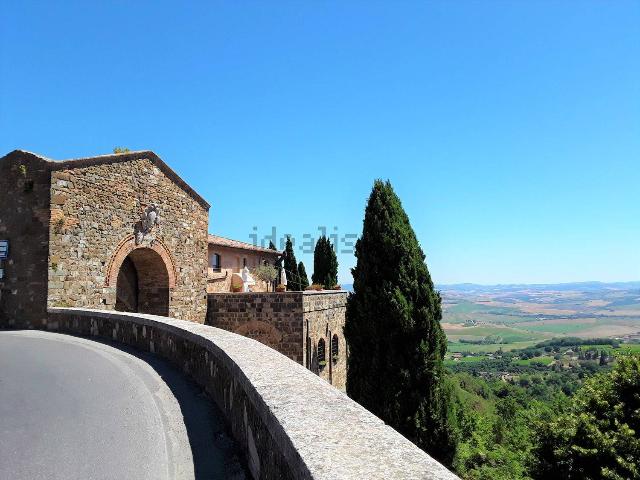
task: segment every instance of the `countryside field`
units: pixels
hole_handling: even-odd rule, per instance
[[[594,282],[550,285],[520,285],[482,286],[469,284],[439,286],[443,299],[443,325],[449,341],[449,352],[494,352],[500,348],[504,351],[525,348],[547,339],[567,336],[583,338],[619,338],[625,340],[640,338],[640,282],[607,284]]]

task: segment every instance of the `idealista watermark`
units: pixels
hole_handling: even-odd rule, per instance
[[[328,237],[336,252],[342,254],[353,254],[358,235],[354,233],[339,234],[338,227],[334,226],[332,232],[328,234],[328,228],[325,226],[317,226],[318,233],[314,238],[314,234],[304,233],[302,236],[302,243],[298,245],[298,250],[305,254],[313,254],[317,239],[323,236]],[[297,243],[294,235],[286,233],[278,236],[277,229],[274,225],[271,229],[270,235],[260,235],[258,231],[258,226],[252,227],[253,232],[249,236],[253,245],[268,248],[271,241],[280,251],[285,250],[286,240],[290,236],[292,244],[295,249]]]

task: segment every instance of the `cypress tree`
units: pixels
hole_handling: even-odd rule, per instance
[[[305,267],[302,261],[298,263],[298,270],[299,284],[300,290],[304,291],[309,285],[309,282]]]
[[[297,263],[291,239],[288,235],[285,247],[284,260],[284,265],[283,267],[287,276],[287,291],[296,291],[300,290],[298,270]]]
[[[337,258],[334,247],[326,236],[321,236],[317,242],[314,251],[314,271],[312,277],[313,284],[320,284],[329,289],[333,287],[337,284],[337,277],[338,265]]]
[[[455,449],[455,439],[450,388],[444,383],[443,357],[446,351],[446,338],[441,327],[441,298],[435,288],[425,263],[425,257],[400,201],[389,182],[377,180],[374,184],[365,212],[362,235],[356,244],[355,255],[358,261],[352,270],[354,281],[354,293],[348,298],[346,323],[344,329],[345,338],[349,346],[347,377],[347,394],[440,461],[450,465]]]
[[[277,276],[276,280],[272,283],[274,283],[273,288],[275,289],[276,286],[280,283],[282,268],[282,257],[279,257],[274,263],[274,267],[276,267],[277,271]],[[277,249],[275,245],[272,240],[271,241],[270,239],[268,248],[272,250],[277,251]]]

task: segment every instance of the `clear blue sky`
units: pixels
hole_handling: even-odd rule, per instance
[[[303,233],[316,234],[318,226],[336,227],[340,235],[360,233],[365,202],[374,178],[390,179],[410,216],[436,283],[489,283],[640,280],[640,1],[572,1],[382,2],[358,1],[224,2],[12,2],[4,0],[0,33],[0,153],[22,148],[57,159],[108,153],[116,146],[154,150],[212,204],[209,231],[250,242],[254,225],[260,235],[291,233],[301,242]],[[354,256],[340,254],[340,282],[349,283]],[[298,254],[311,274],[313,256]]]

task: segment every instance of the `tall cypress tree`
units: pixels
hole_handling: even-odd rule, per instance
[[[425,262],[425,257],[400,201],[389,182],[377,180],[374,184],[365,212],[362,237],[356,243],[355,255],[358,261],[352,270],[354,281],[354,292],[348,299],[346,323],[344,329],[345,338],[349,346],[347,377],[347,394],[396,429],[420,447],[444,463],[450,463],[455,449],[455,440],[450,421],[450,391],[444,383],[443,357],[446,351],[446,339],[440,324],[441,317],[441,296],[436,292]]]
[[[301,260],[298,264],[298,268],[299,284],[300,290],[304,290],[309,286],[309,282],[305,267],[302,261]]]
[[[314,271],[312,277],[313,284],[320,284],[328,289],[334,287],[337,283],[337,277],[338,265],[337,258],[334,247],[326,236],[321,236],[317,242],[314,251]]]
[[[275,290],[275,288],[280,282],[282,269],[282,265],[283,261],[282,257],[279,257],[274,263],[274,267],[276,267],[277,271],[277,277],[273,286]],[[271,250],[277,251],[277,249],[273,241],[271,240],[270,239],[268,248]]]
[[[287,276],[287,291],[296,291],[300,290],[298,270],[297,263],[291,239],[288,235],[285,247],[284,260],[284,266],[285,272]]]

